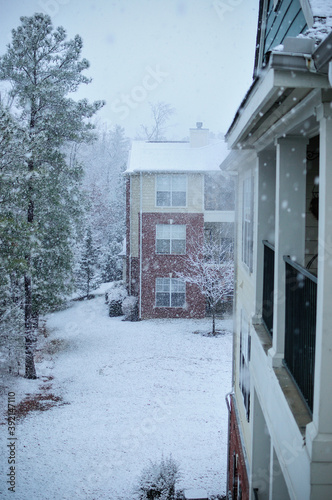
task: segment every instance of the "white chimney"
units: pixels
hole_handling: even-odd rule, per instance
[[[194,129],[190,129],[190,147],[203,147],[208,145],[209,141],[209,129],[207,129],[203,128],[203,123],[201,122],[197,122],[196,124],[196,128]]]

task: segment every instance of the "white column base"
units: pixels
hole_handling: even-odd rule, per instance
[[[269,349],[268,353],[270,365],[273,368],[281,368],[283,365],[283,361],[284,357],[283,353],[280,353],[276,352],[275,348],[273,347]]]

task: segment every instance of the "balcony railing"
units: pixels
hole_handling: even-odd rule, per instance
[[[284,360],[285,364],[298,386],[309,408],[312,413],[313,407],[314,371],[315,359],[316,319],[317,293],[317,278],[304,268],[291,260],[289,257],[284,257],[286,265],[286,306],[285,329],[285,355]]]
[[[268,241],[264,240],[263,242],[264,248],[264,262],[263,285],[263,295],[262,318],[263,322],[267,330],[272,337],[273,333],[273,313],[274,291],[274,247]]]

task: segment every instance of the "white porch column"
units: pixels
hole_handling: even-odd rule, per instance
[[[264,251],[262,240],[268,240],[271,244],[275,244],[275,194],[276,172],[276,167],[275,150],[266,150],[258,153],[258,173],[257,186],[255,190],[256,196],[255,205],[257,208],[257,232],[256,239],[257,243],[256,260],[256,295],[255,316],[252,323],[261,323],[262,312],[263,292]]]
[[[274,448],[273,444],[271,445],[270,472],[270,497],[274,500],[289,500],[289,493],[278,458]]]
[[[330,103],[324,103],[317,109],[317,117],[320,123],[319,204],[319,224],[317,306],[316,340],[313,421],[307,427],[307,442],[312,461],[312,475],[311,479],[312,489],[311,499],[332,498],[332,384],[331,380],[332,358],[332,195],[332,112]]]
[[[309,140],[303,137],[287,136],[276,141],[276,190],[275,237],[274,311],[273,326],[273,346],[269,351],[273,366],[280,366],[284,357],[285,317],[285,263],[282,256],[288,255],[302,265],[304,264],[305,250],[305,213],[306,191],[306,147]]]
[[[252,407],[253,416],[251,420],[252,441],[251,446],[252,465],[251,466],[250,489],[250,500],[254,499],[253,489],[258,489],[258,495],[260,500],[269,500],[270,476],[270,457],[271,439],[260,403],[256,391],[253,389],[252,396]]]

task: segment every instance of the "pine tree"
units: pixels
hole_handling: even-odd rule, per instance
[[[79,289],[83,290],[84,295],[88,300],[92,297],[90,292],[94,288],[101,284],[100,276],[97,263],[98,259],[98,253],[93,241],[92,232],[90,227],[88,227],[84,240],[77,275],[77,285]]]
[[[24,322],[22,284],[26,267],[24,256],[24,250],[26,243],[26,234],[27,226],[21,202],[21,194],[24,187],[21,176],[21,172],[24,160],[24,151],[22,144],[24,136],[18,128],[12,116],[0,104],[0,358],[3,365],[8,367],[10,371],[17,369],[20,358],[20,353],[22,346],[22,337]]]
[[[123,175],[128,157],[129,141],[125,136],[124,129],[117,124],[111,129],[99,128],[97,140],[93,144],[82,147],[79,152],[85,171],[84,185],[88,200],[87,218],[91,221],[90,225],[94,243],[100,250],[98,257],[98,264],[103,282],[122,279],[122,261],[119,255],[123,247],[123,240],[125,236],[125,184]]]
[[[42,14],[36,14],[31,17],[21,17],[21,26],[12,31],[12,44],[8,45],[6,54],[0,58],[0,80],[5,80],[11,83],[11,96],[18,115],[17,119],[25,135],[24,145],[26,154],[22,175],[25,181],[25,188],[22,199],[28,230],[28,238],[25,250],[24,296],[25,318],[25,377],[36,378],[33,354],[39,314],[59,300],[65,288],[70,268],[70,245],[73,232],[73,223],[72,216],[78,212],[78,203],[74,195],[79,181],[80,171],[79,166],[69,163],[64,150],[68,144],[84,142],[90,138],[92,126],[86,121],[104,104],[100,102],[89,104],[87,100],[75,101],[67,96],[77,90],[80,84],[87,84],[90,80],[81,73],[90,66],[86,59],[81,59],[82,39],[77,35],[73,40],[67,41],[65,30],[61,27],[54,29],[49,16]],[[57,288],[50,283],[57,276]]]

